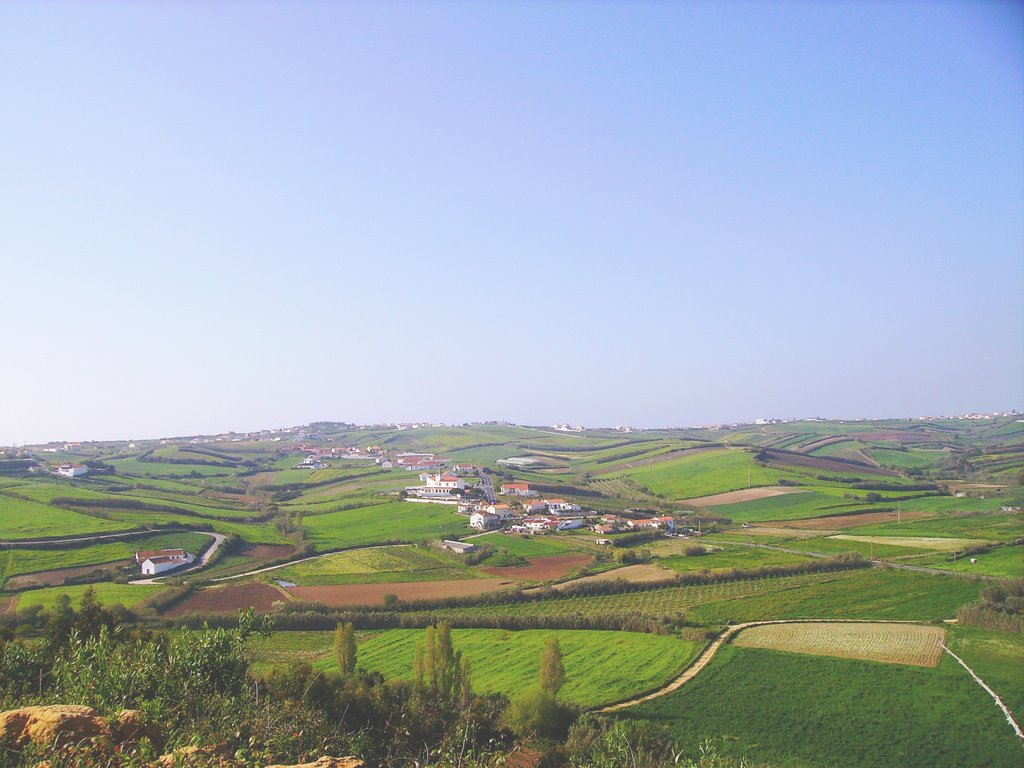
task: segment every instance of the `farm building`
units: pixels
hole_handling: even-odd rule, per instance
[[[501,485],[501,494],[506,495],[513,495],[525,497],[530,497],[538,495],[536,491],[531,491],[528,483],[506,483]]]
[[[80,464],[72,464],[66,463],[61,465],[56,469],[57,474],[71,478],[87,474],[89,470],[87,466]]]
[[[443,548],[461,554],[467,554],[476,550],[476,546],[474,544],[450,540],[445,540],[441,543]]]
[[[193,555],[180,549],[169,549],[165,550],[141,551],[135,553],[136,562],[141,564],[142,575],[155,575],[190,563],[195,559]]]

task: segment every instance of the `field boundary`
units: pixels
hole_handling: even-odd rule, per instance
[[[735,635],[745,629],[755,626],[806,623],[841,623],[922,624],[922,622],[912,621],[853,619],[808,619],[763,620],[743,623],[729,626],[695,658],[680,675],[667,684],[650,693],[621,702],[592,710],[597,713],[608,713],[625,709],[668,694],[678,689],[691,680],[710,663],[717,651]]]
[[[1005,716],[1007,721],[1015,733],[1018,738],[1024,741],[1024,733],[1002,700],[974,671],[965,661],[943,644],[942,648],[960,664],[971,676],[993,699]]]

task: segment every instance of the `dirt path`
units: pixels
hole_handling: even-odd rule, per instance
[[[648,694],[616,704],[592,710],[599,713],[606,713],[625,709],[668,694],[678,689],[694,678],[710,663],[717,651],[737,633],[749,627],[765,625],[799,623],[875,623],[898,624],[917,624],[921,622],[902,621],[853,620],[833,619],[796,619],[792,620],[769,620],[749,622],[729,626],[676,678],[665,686]]]

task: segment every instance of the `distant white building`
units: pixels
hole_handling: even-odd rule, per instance
[[[472,543],[455,541],[453,540],[444,540],[442,543],[442,547],[460,554],[470,553],[476,550],[476,546]]]
[[[581,506],[572,503],[560,498],[546,500],[546,504],[549,511],[558,515],[570,513],[580,512]]]
[[[84,475],[88,473],[90,469],[86,466],[81,464],[72,464],[66,463],[61,465],[56,469],[57,474],[67,477],[72,478]]]

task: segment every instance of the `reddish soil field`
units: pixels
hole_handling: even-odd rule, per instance
[[[253,558],[262,562],[267,562],[289,557],[295,552],[295,547],[291,545],[246,544],[244,548],[236,553],[241,556]]]
[[[879,512],[815,518],[805,520],[787,521],[784,527],[789,528],[814,530],[825,529],[840,529],[875,523],[892,522],[897,521],[897,512]],[[934,513],[919,511],[903,511],[899,519],[906,520],[934,516]],[[774,523],[775,528],[781,527],[779,523]]]
[[[81,576],[99,571],[110,574],[114,573],[118,566],[129,564],[132,560],[125,560],[119,562],[103,564],[97,564],[44,571],[11,577],[5,585],[7,589],[20,590],[32,587],[47,586],[61,586],[65,583],[65,579],[70,577]]]
[[[587,565],[593,560],[593,556],[580,554],[528,558],[530,565],[522,566],[482,567],[482,571],[499,577],[525,581],[544,581],[563,578],[573,569]]]
[[[252,607],[259,612],[267,612],[274,609],[274,602],[281,603],[286,602],[288,598],[280,591],[266,584],[254,582],[224,587],[209,588],[196,592],[175,605],[165,614],[172,617],[190,613],[211,613],[234,612]]]
[[[11,609],[14,604],[14,597],[0,597],[0,615],[4,615],[6,613]]]
[[[406,601],[466,596],[510,588],[515,583],[494,579],[467,579],[468,580],[320,586],[300,586],[289,588],[288,593],[298,600],[323,603],[330,606],[341,607],[382,605],[385,595],[392,594],[397,596],[399,600]]]

